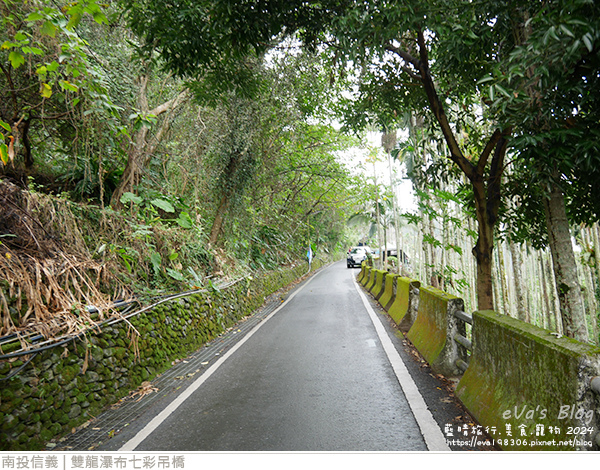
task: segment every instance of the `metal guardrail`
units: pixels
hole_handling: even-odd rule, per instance
[[[472,350],[472,342],[467,338],[459,333],[456,333],[453,338],[453,340],[468,351],[471,352]],[[454,316],[459,320],[465,323],[472,325],[473,321],[472,315],[470,315],[462,311],[458,310],[454,312]],[[468,367],[468,360],[458,358],[455,363],[464,373]]]

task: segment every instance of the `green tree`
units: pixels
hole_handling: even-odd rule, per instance
[[[0,5],[3,33],[0,49],[0,88],[2,96],[7,98],[0,103],[0,121],[10,141],[9,145],[3,142],[0,146],[0,156],[4,166],[22,152],[25,167],[31,167],[34,162],[31,137],[36,128],[39,134],[38,141],[44,140],[42,134],[49,129],[59,134],[65,123],[76,126],[78,111],[84,104],[89,111],[92,102],[105,98],[104,110],[115,111],[114,107],[106,97],[106,91],[91,63],[86,43],[76,32],[77,26],[89,16],[98,24],[107,24],[107,18],[101,7],[95,1],[73,2],[65,4],[41,0],[23,3],[10,0],[1,0]]]
[[[282,35],[298,34],[305,44],[313,47],[321,41],[342,76],[352,68],[357,71],[357,97],[352,104],[360,104],[366,112],[352,118],[354,125],[360,125],[363,117],[370,112],[380,117],[395,117],[405,109],[426,110],[432,115],[447,144],[448,157],[465,176],[471,186],[478,224],[478,240],[474,250],[478,268],[477,292],[479,308],[493,308],[491,275],[492,252],[501,202],[501,182],[508,142],[513,130],[512,123],[498,117],[493,105],[500,100],[511,99],[511,93],[500,83],[489,84],[479,80],[509,65],[522,45],[527,50],[533,18],[554,15],[556,4],[523,2],[467,2],[456,0],[394,4],[381,1],[371,1],[358,4],[350,2],[283,2],[274,0],[261,2],[187,2],[177,11],[154,2],[128,4],[133,22],[151,43],[157,43],[172,59],[171,67],[181,73],[200,64],[213,71],[229,63],[228,59],[256,51],[263,51]],[[488,134],[465,146],[458,137],[462,117],[467,113],[480,118]],[[579,43],[594,52],[594,36],[579,36]],[[173,21],[179,14],[185,21]],[[198,47],[184,49],[192,42]]]
[[[461,150],[445,110],[445,101],[440,98],[437,87],[448,83],[442,78],[434,79],[436,71],[443,76],[444,69],[436,68],[438,62],[430,60],[431,54],[444,47],[443,40],[450,41],[455,50],[452,57],[463,64],[465,48],[473,46],[471,38],[449,34],[448,19],[463,25],[474,16],[485,37],[481,38],[480,59],[498,54],[507,31],[506,23],[499,20],[497,28],[488,26],[494,15],[473,4],[465,6],[463,2],[408,3],[400,5],[377,2],[354,4],[350,2],[294,2],[268,1],[264,2],[188,2],[177,11],[170,11],[160,2],[128,3],[134,29],[145,35],[147,43],[156,43],[172,60],[171,67],[181,73],[200,63],[214,69],[222,65],[225,58],[267,48],[278,35],[298,33],[308,46],[314,46],[317,39],[325,39],[332,58],[343,66],[352,63],[362,67],[362,82],[373,84],[376,95],[386,90],[400,103],[408,103],[412,106],[427,106],[436,118],[450,149],[450,157],[472,182],[476,202],[479,226],[479,238],[475,252],[478,262],[478,295],[480,308],[492,308],[491,265],[493,238],[500,198],[499,185],[506,147],[507,129],[496,129],[482,146],[478,160],[473,162]],[[475,94],[473,66],[461,80],[458,89],[459,98],[467,106],[472,105]],[[414,86],[421,88],[425,94],[411,92]],[[174,15],[180,15],[184,21],[170,21]],[[197,46],[191,49],[186,46],[190,41]]]
[[[564,330],[567,335],[584,341],[588,339],[584,307],[568,223],[591,224],[600,217],[600,200],[592,182],[600,179],[600,162],[598,96],[600,89],[600,10],[595,2],[584,0],[546,2],[525,10],[520,42],[506,62],[498,65],[481,82],[489,86],[488,97],[493,101],[491,108],[498,118],[514,128],[515,138],[512,144],[515,154],[510,186],[514,200],[518,201],[511,214],[516,230],[537,246],[550,245]]]

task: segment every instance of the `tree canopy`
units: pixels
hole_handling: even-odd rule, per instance
[[[24,4],[1,0],[5,34],[0,51],[1,64],[0,87],[9,99],[0,104],[2,170],[25,179],[35,166],[46,166],[57,192],[63,191],[142,216],[144,225],[169,216],[182,227],[195,226],[209,250],[224,249],[253,266],[273,266],[289,259],[316,238],[329,248],[344,242],[343,221],[361,205],[356,180],[336,156],[355,142],[347,135],[373,128],[387,135],[405,127],[410,139],[385,148],[390,155],[404,157],[425,205],[431,193],[441,202],[450,182],[476,221],[477,300],[479,308],[494,308],[494,247],[501,234],[513,242],[527,242],[537,247],[552,246],[558,285],[564,285],[565,300],[577,293],[572,261],[561,254],[568,251],[569,225],[598,221],[600,199],[594,185],[598,178],[599,8],[592,0],[508,1],[435,0],[430,2],[240,0],[121,0],[106,6],[93,1],[53,2],[38,0]],[[157,256],[149,256],[153,274],[161,274]],[[563,318],[575,315],[577,301],[564,309]],[[27,171],[19,173],[13,163],[23,161]],[[563,233],[560,250],[555,234]]]

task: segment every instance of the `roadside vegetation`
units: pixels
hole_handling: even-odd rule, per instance
[[[134,35],[116,4],[106,6],[91,2],[59,3],[40,0],[27,3],[3,0],[0,5],[2,11],[0,135],[0,279],[1,336],[36,331],[50,337],[74,332],[93,323],[85,306],[93,305],[109,316],[112,303],[117,299],[144,298],[192,289],[215,288],[229,280],[305,261],[309,244],[317,257],[342,252],[347,244],[345,222],[361,181],[353,181],[339,155],[359,141],[333,128],[330,108],[333,96],[327,88],[328,76],[317,57],[290,46],[290,50],[273,50],[268,57],[239,59],[235,64],[239,71],[253,77],[245,88],[223,86],[216,77],[184,79],[166,69],[164,58]]]
[[[2,334],[7,335],[64,314],[76,325],[87,303],[102,304],[127,295],[150,295],[203,286],[304,260],[309,245],[316,254],[338,253],[362,240],[384,251],[387,244],[400,246],[412,259],[411,274],[425,283],[462,295],[470,309],[494,309],[586,342],[598,342],[600,215],[600,130],[600,9],[593,0],[515,2],[442,0],[427,2],[270,1],[255,2],[183,0],[176,9],[167,1],[71,2],[1,0],[3,36],[0,42],[0,148],[1,168],[0,247]],[[347,159],[368,129],[382,134],[381,150],[364,148],[360,163]],[[402,210],[397,188],[402,180],[412,182],[416,207]],[[378,162],[389,165],[383,176],[371,170]]]

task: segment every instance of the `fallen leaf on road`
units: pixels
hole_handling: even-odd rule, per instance
[[[130,393],[130,397],[132,398],[139,395],[139,397],[137,401],[139,401],[145,396],[153,392],[159,391],[158,390],[158,388],[154,387],[150,382],[146,381],[144,381],[136,391]]]

